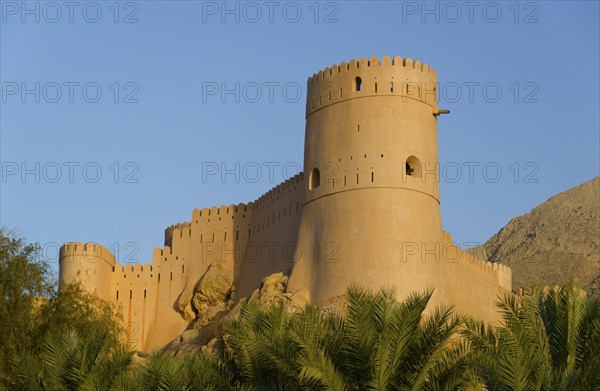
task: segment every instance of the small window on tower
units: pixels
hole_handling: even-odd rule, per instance
[[[360,92],[362,88],[362,81],[360,77],[356,77],[355,80],[355,91]]]
[[[419,160],[419,159],[414,156],[410,156],[405,163],[405,172],[406,176],[410,176],[420,178],[421,176],[421,164]]]
[[[320,186],[320,173],[318,168],[313,168],[313,169],[310,174],[309,181],[309,190],[313,190]]]

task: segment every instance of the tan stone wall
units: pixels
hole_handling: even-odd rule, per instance
[[[127,332],[127,340],[131,348],[146,351],[163,346],[174,338],[174,330],[182,330],[188,325],[175,311],[174,305],[186,282],[185,262],[176,255],[172,254],[168,246],[163,250],[155,249],[153,256],[153,265],[116,265],[111,281],[112,300],[118,304],[121,309]]]
[[[304,175],[300,173],[272,189],[253,203],[250,234],[245,241],[240,243],[240,255],[234,275],[237,297],[249,296],[253,290],[259,287],[262,280],[266,275],[293,268],[297,240],[297,236],[304,195]]]
[[[494,303],[507,292],[512,292],[511,269],[505,265],[481,261],[452,243],[450,235],[445,232],[442,252],[444,259],[443,268],[448,288],[442,294],[448,298],[448,303],[456,305],[456,311],[489,322],[497,322],[500,318]]]
[[[127,327],[130,346],[146,352],[163,346],[178,336],[188,324],[177,312],[177,303],[183,290],[193,290],[194,286],[206,271],[210,264],[219,263],[234,276],[237,296],[246,296],[259,286],[265,276],[291,267],[303,190],[303,175],[299,174],[277,186],[252,203],[199,209],[193,211],[191,221],[178,224],[165,229],[165,249],[155,249],[152,265],[117,266],[111,278],[111,299],[120,304]]]

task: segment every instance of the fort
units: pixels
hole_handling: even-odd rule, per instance
[[[507,266],[480,261],[453,244],[450,234],[442,229],[440,210],[437,122],[440,115],[448,112],[437,108],[437,75],[429,65],[408,59],[386,57],[354,60],[327,68],[308,78],[303,172],[281,183],[253,202],[194,210],[189,221],[166,228],[163,248],[154,250],[151,264],[119,265],[111,252],[97,244],[67,243],[60,248],[60,281],[80,281],[86,289],[103,299],[117,303],[127,325],[127,339],[131,347],[143,351],[151,351],[162,347],[181,334],[190,320],[176,308],[179,298],[190,292],[212,264],[219,264],[233,278],[236,298],[249,296],[267,275],[285,270],[290,272],[288,291],[307,289],[313,304],[325,306],[344,293],[351,283],[375,290],[383,286],[395,286],[400,297],[429,288],[435,289],[430,306],[453,303],[458,311],[488,322],[498,321],[493,301],[503,292],[511,290],[512,272]]]

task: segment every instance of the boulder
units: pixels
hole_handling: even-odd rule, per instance
[[[211,265],[196,287],[192,300],[191,299],[192,306],[198,317],[205,317],[207,314],[212,315],[218,311],[210,309],[230,301],[233,290],[233,281],[231,273],[224,271],[221,266],[217,265]]]
[[[310,292],[305,288],[301,288],[303,289],[299,289],[292,294],[290,300],[291,305],[297,309],[301,310],[305,308],[307,304],[311,303],[310,302]]]
[[[196,319],[196,314],[193,310],[191,303],[191,300],[193,296],[193,287],[188,281],[185,286],[178,299],[177,304],[177,308],[179,312],[182,316],[187,322],[191,322]]]
[[[178,301],[178,307],[183,316],[191,317],[188,311],[195,316],[190,323],[190,329],[186,330],[180,337],[167,346],[165,350],[176,353],[200,351],[210,355],[230,350],[223,325],[240,319],[243,300],[235,302],[232,297],[234,289],[231,275],[223,270],[219,265],[211,265],[194,289],[193,296],[187,288],[182,292]],[[263,279],[260,288],[255,290],[249,300],[257,302],[264,306],[281,305],[288,311],[300,311],[310,302],[310,292],[306,289],[300,289],[294,292],[286,292],[288,273],[280,272],[269,275]]]

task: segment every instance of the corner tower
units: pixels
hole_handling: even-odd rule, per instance
[[[380,60],[376,57],[345,62],[319,72],[308,80],[304,166],[306,188],[297,245],[296,261],[290,280],[291,289],[307,287],[311,293],[312,302],[318,305],[326,304],[329,299],[344,294],[348,285],[354,283],[372,289],[394,284],[400,294],[435,286],[437,298],[446,290],[442,279],[440,246],[442,242],[438,171],[437,118],[442,111],[437,108],[436,74],[432,68],[417,61],[396,57],[392,60],[386,56]]]
[[[59,283],[66,283],[79,281],[86,290],[91,293],[95,293],[98,297],[104,300],[109,300],[113,297],[110,293],[111,285],[111,280],[115,263],[114,255],[107,249],[95,243],[89,243],[73,242],[64,244],[60,249],[59,262]]]

